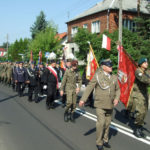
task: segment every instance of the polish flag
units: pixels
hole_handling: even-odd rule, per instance
[[[104,34],[103,34],[102,47],[103,48],[107,49],[109,52],[111,49],[111,39],[109,38]]]

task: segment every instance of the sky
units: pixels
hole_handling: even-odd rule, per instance
[[[30,28],[34,23],[36,21],[36,17],[40,15],[40,11],[43,11],[46,16],[46,20],[49,21],[53,21],[58,27],[58,33],[67,32],[67,27],[66,23],[69,19],[70,20],[86,10],[90,8],[95,5],[102,0],[0,0],[0,45],[1,45],[5,42],[7,42],[7,34],[8,36],[8,42],[11,43],[15,42],[16,38],[18,40],[21,38],[31,38],[31,35]]]

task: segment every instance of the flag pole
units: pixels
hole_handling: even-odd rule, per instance
[[[99,69],[99,65],[96,58],[92,47],[89,41],[88,40],[89,47],[90,45],[90,50],[91,50],[94,57],[96,61],[96,63]]]

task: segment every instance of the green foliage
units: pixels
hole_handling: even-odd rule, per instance
[[[24,60],[22,61],[26,60],[26,54],[28,51],[28,45],[30,41],[28,40],[30,39],[25,39],[27,38],[23,39],[22,38],[18,41],[17,39],[13,44],[10,45],[8,53],[8,59],[13,61],[17,61]]]
[[[56,53],[56,54],[58,58],[61,54],[63,52],[59,49],[61,49],[60,41],[56,37],[57,29],[54,25],[50,24],[49,24],[47,28],[43,31],[42,31],[36,35],[35,39],[32,40],[29,46],[29,49],[32,50],[33,54],[33,58],[34,60],[38,60],[39,51],[41,50],[43,55],[42,56],[42,60],[45,60],[45,56],[44,58],[45,52],[52,52]],[[28,53],[28,57],[30,57],[30,50]]]
[[[39,16],[37,16],[36,20],[30,29],[30,30],[32,34],[32,39],[34,39],[36,35],[40,32],[45,30],[48,24],[48,23],[45,18],[46,18],[46,17],[43,11],[41,11]]]
[[[116,42],[118,41],[118,30],[112,33],[108,33],[106,30],[104,33],[105,34],[111,39],[112,39],[111,44],[111,51],[107,51],[106,49],[101,48],[102,42],[102,34],[99,35],[90,33],[90,32],[85,29],[79,29],[78,32],[75,37],[74,41],[78,44],[80,51],[75,53],[77,54],[76,55],[79,60],[84,60],[86,63],[87,55],[88,51],[89,53],[89,46],[87,42],[88,41],[90,41],[91,44],[98,62],[102,59],[110,58],[113,62],[113,68],[114,72],[117,72],[118,60],[118,53],[117,46]],[[123,46],[124,48],[133,59],[133,60],[138,61],[139,58],[142,57],[150,58],[150,52],[148,48],[150,47],[150,40],[144,40],[142,36],[138,36],[138,33],[134,33],[126,29],[124,29],[123,32]]]

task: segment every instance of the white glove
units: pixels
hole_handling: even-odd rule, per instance
[[[47,85],[44,85],[43,88],[44,89],[46,90],[47,89]]]

